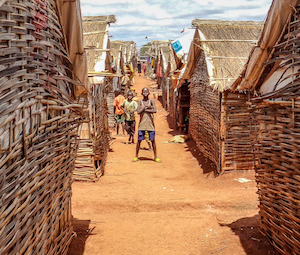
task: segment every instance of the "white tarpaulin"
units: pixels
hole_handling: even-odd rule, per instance
[[[263,71],[263,63],[267,61],[271,53],[274,46],[281,39],[281,35],[282,31],[286,26],[291,17],[290,15],[294,12],[294,8],[297,4],[299,0],[273,0],[263,29],[262,34],[257,46],[251,52],[247,63],[243,71],[240,76],[233,84],[231,88],[233,90],[245,90],[250,89],[254,90],[257,83],[258,82]]]
[[[68,51],[69,51],[69,57],[72,63],[72,70],[76,76],[84,86],[88,90],[87,79],[87,65],[86,54],[84,50],[83,43],[83,37],[82,20],[80,4],[80,0],[72,1],[57,0],[56,2],[59,12],[60,20],[63,27],[63,31],[66,38]],[[76,94],[79,94],[85,90],[84,88],[80,88],[80,86],[77,86]]]

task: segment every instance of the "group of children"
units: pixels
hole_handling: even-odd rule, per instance
[[[134,143],[135,129],[136,124],[135,119],[135,112],[139,113],[140,119],[138,129],[138,139],[136,147],[136,154],[132,161],[136,163],[139,159],[138,156],[140,148],[141,142],[146,139],[147,141],[151,141],[153,151],[154,155],[154,161],[161,164],[161,160],[157,157],[157,153],[155,139],[155,133],[154,118],[153,114],[157,112],[154,100],[149,98],[150,93],[148,88],[142,88],[142,93],[143,99],[137,102],[134,99],[133,101],[134,95],[133,91],[128,91],[126,99],[122,94],[120,90],[116,90],[115,93],[114,105],[115,109],[116,131],[117,135],[119,135],[121,124],[124,133],[124,129],[126,130],[129,136],[128,143]]]

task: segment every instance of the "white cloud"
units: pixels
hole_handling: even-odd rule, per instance
[[[142,3],[140,4],[142,4],[146,1],[142,0],[136,0],[132,1],[116,0],[102,1],[96,0],[80,0],[81,4],[90,4],[97,5],[105,7],[106,6],[113,6],[117,7],[119,5],[126,4],[130,4],[134,6],[134,5]]]
[[[191,24],[192,20],[196,18],[201,19],[245,20],[263,21],[266,16],[272,0],[191,0],[187,1],[177,0],[113,0],[106,1],[91,0],[81,0],[82,16],[93,15],[93,16],[102,15],[116,15],[117,22],[110,27],[110,34],[113,35],[113,40],[134,40],[139,46],[148,42],[144,40],[146,36],[151,40],[168,40],[181,36],[180,31],[184,28],[188,28]]]

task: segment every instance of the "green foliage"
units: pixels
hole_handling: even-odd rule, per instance
[[[140,56],[147,56],[146,52],[149,50],[149,46],[151,46],[151,42],[150,42],[146,44],[141,47],[140,52]]]

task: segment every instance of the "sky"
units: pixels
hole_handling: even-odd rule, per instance
[[[173,41],[180,37],[191,30],[191,24],[194,19],[210,19],[227,20],[250,21],[264,21],[271,4],[272,0],[162,0],[81,0],[81,6],[82,16],[92,16],[115,15],[117,22],[110,25],[109,33],[111,40],[134,41],[138,48],[154,40]]]

